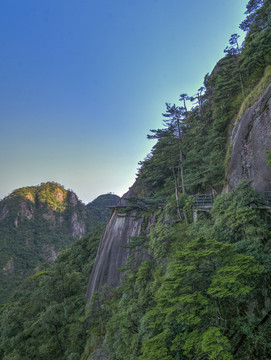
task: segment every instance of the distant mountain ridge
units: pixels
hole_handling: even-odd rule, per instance
[[[88,233],[97,225],[106,221],[111,211],[105,207],[120,198],[116,195],[110,194],[101,195],[90,204],[85,205],[80,201],[75,193],[54,182],[48,182],[36,186],[24,187],[16,190],[0,201],[0,302],[6,299],[16,285],[20,283],[23,278],[29,275],[44,261],[52,262],[56,259],[58,252],[70,244],[76,239]]]
[[[120,197],[114,194],[110,193],[102,195],[99,196],[91,202],[86,205],[88,210],[92,211],[100,217],[108,219],[109,216],[111,212],[112,211],[108,208],[118,204],[117,203],[120,199]]]

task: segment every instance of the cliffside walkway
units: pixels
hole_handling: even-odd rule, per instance
[[[197,219],[197,213],[202,211],[208,212],[211,210],[216,197],[219,194],[206,193],[208,194],[199,194],[193,195],[193,218],[195,223]],[[134,202],[130,202],[128,198],[122,198],[117,202],[108,203],[107,208],[113,210],[122,208],[126,208],[132,205],[136,208],[145,208],[149,207],[151,203],[151,199],[148,199],[144,202],[140,201]],[[257,204],[251,204],[252,207],[260,209],[267,210],[271,211],[271,191],[266,191],[262,192],[258,192],[258,200]]]
[[[216,196],[216,195],[209,193],[211,194],[198,194],[193,196],[193,209],[195,209],[199,211],[208,211],[212,208],[214,200],[215,200]]]
[[[119,201],[115,202],[116,201],[110,202],[108,203],[106,207],[106,208],[114,210],[115,209],[121,208],[125,208],[129,205],[127,200],[122,198]]]
[[[196,223],[198,211],[205,211],[209,212],[211,209],[213,205],[213,203],[217,195],[215,195],[211,193],[207,194],[198,194],[193,196],[193,222]]]
[[[205,211],[209,212],[211,209],[213,205],[215,199],[217,195],[215,195],[210,193],[208,194],[199,194],[192,196],[194,197],[193,202],[193,218],[195,223],[197,219],[197,212],[200,211]],[[257,193],[259,198],[259,204],[251,204],[251,206],[260,209],[265,209],[271,211],[271,191],[265,191],[263,192],[259,192]]]
[[[271,191],[266,191],[262,192],[258,192],[259,199],[262,203],[262,204],[255,206],[257,205],[253,205],[251,206],[256,207],[262,209],[270,209],[271,211]]]

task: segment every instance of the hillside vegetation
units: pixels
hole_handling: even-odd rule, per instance
[[[60,253],[54,264],[46,263],[41,266],[38,272],[28,278],[20,287],[7,304],[0,306],[1,330],[0,358],[17,360],[44,359],[78,359],[83,350],[86,339],[86,333],[84,328],[85,298],[86,285],[95,257],[102,231],[102,227],[97,227],[92,234],[79,239],[68,248]]]
[[[75,193],[67,190],[62,186],[56,183],[50,182],[41,185],[21,188],[14,191],[0,202],[0,250],[1,254],[0,261],[0,302],[7,300],[12,291],[21,283],[22,279],[30,275],[43,261],[53,262],[60,251],[72,243],[76,239],[88,233],[96,226],[105,222],[110,214],[110,210],[106,209],[107,202],[117,201],[118,196],[110,194],[103,195],[94,200],[94,204],[85,205],[79,201]]]
[[[151,153],[140,165],[136,187],[140,201],[133,200],[140,204],[145,203],[141,210],[142,215],[151,221],[155,215],[156,222],[147,234],[132,240],[135,257],[140,246],[148,250],[151,259],[136,267],[132,255],[128,262],[125,277],[120,287],[113,289],[106,289],[93,300],[93,308],[89,314],[88,341],[82,359],[101,356],[108,359],[143,360],[208,359],[271,359],[270,338],[271,334],[270,279],[270,214],[260,209],[264,205],[262,199],[250,186],[249,182],[243,182],[231,193],[217,196],[211,213],[201,213],[195,225],[192,218],[192,194],[205,192],[219,194],[224,186],[228,134],[240,113],[261,97],[266,87],[270,84],[269,69],[271,62],[271,1],[251,1],[247,4],[247,17],[240,27],[248,33],[242,47],[238,42],[238,36],[233,34],[225,51],[225,57],[219,61],[212,73],[205,76],[204,85],[193,98],[194,106],[188,112],[187,103],[192,98],[184,93],[180,95],[181,106],[166,104],[163,129],[151,130],[150,138],[158,139]],[[97,304],[102,304],[98,311]]]
[[[47,265],[24,283],[10,302],[1,307],[0,344],[0,359],[5,360],[63,359],[158,360],[249,360],[256,359],[265,360],[271,358],[271,309],[270,214],[262,209],[264,202],[246,180],[230,193],[217,196],[211,212],[199,215],[197,223],[193,223],[191,194],[209,192],[220,193],[223,187],[225,174],[228,131],[237,119],[239,111],[243,111],[253,101],[260,97],[268,84],[269,68],[271,64],[271,0],[250,0],[247,5],[247,18],[240,26],[247,34],[244,45],[239,44],[237,35],[233,34],[225,51],[225,57],[219,61],[212,73],[205,76],[203,87],[192,97],[184,93],[180,95],[181,106],[166,104],[163,129],[152,129],[149,137],[158,139],[150,155],[140,163],[136,185],[138,199],[134,199],[127,211],[137,208],[137,216],[144,216],[144,224],[151,224],[140,236],[132,238],[130,243],[131,255],[124,270],[125,275],[120,286],[113,289],[104,287],[103,291],[94,295],[85,319],[83,300],[87,279],[86,271],[90,271],[98,238],[95,234],[81,240],[59,256],[54,266]],[[148,259],[138,264],[135,260],[141,247],[149,254]],[[193,101],[192,110],[187,110],[187,101]]]

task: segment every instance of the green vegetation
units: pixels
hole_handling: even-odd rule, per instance
[[[106,201],[118,198],[116,195],[108,194],[102,196],[103,202],[96,199],[96,203],[86,206],[79,201],[74,193],[64,189],[61,185],[52,182],[42,184],[40,186],[26,187],[16,190],[0,202],[0,249],[1,253],[0,262],[0,303],[6,301],[12,292],[21,282],[25,278],[30,275],[45,261],[53,261],[59,251],[71,244],[77,238],[89,232],[97,225],[106,222],[111,211],[105,208]]]
[[[99,226],[91,234],[78,240],[68,248],[60,253],[54,264],[43,264],[38,272],[23,283],[8,303],[0,307],[0,359],[7,360],[65,359],[73,360],[78,359],[83,350],[86,339],[86,332],[84,328],[85,294],[88,279],[96,254],[98,245],[103,229]]]
[[[117,289],[106,289],[101,293],[94,296],[88,322],[89,337],[81,360],[87,360],[90,354],[103,354],[107,359],[152,360],[208,359],[225,360],[270,359],[271,355],[270,290],[270,215],[260,209],[262,201],[247,182],[242,182],[232,193],[218,196],[210,213],[201,213],[196,224],[192,222],[191,194],[208,192],[220,193],[223,187],[227,148],[227,133],[235,118],[261,96],[270,82],[271,48],[271,35],[270,22],[271,2],[251,0],[247,6],[247,20],[240,26],[248,31],[244,45],[240,48],[237,35],[233,34],[225,51],[225,57],[219,61],[211,75],[206,75],[203,86],[193,98],[194,105],[188,112],[187,107],[188,96],[184,93],[180,97],[183,106],[167,104],[163,129],[152,130],[148,137],[158,139],[151,153],[140,165],[136,187],[141,203],[146,199],[163,205],[159,208],[145,207],[144,212],[145,216],[156,220],[149,229],[148,236],[141,236],[131,242],[130,248],[137,252],[139,243],[149,254],[149,259],[135,267],[133,260],[133,251],[127,263],[125,277]],[[270,154],[266,156],[270,163]]]
[[[228,131],[237,117],[261,95],[270,81],[271,51],[270,0],[249,0],[247,7],[247,17],[240,27],[248,33],[242,48],[238,43],[238,34],[233,34],[225,51],[225,57],[219,61],[212,73],[205,76],[204,85],[192,98],[185,94],[180,95],[181,106],[166,104],[163,129],[151,130],[149,137],[158,139],[151,153],[140,165],[136,187],[139,200],[134,199],[130,206],[138,209],[138,216],[144,213],[144,228],[147,233],[133,238],[129,244],[130,256],[124,270],[123,280],[119,287],[112,289],[104,287],[103,291],[94,295],[85,322],[84,313],[84,293],[98,243],[99,231],[81,239],[60,255],[54,265],[42,265],[37,273],[27,279],[9,302],[1,307],[1,335],[0,356],[1,360],[47,359],[74,359],[88,360],[90,355],[111,360],[231,360],[271,359],[271,309],[270,214],[262,209],[263,199],[244,181],[231,193],[217,196],[211,212],[199,214],[197,223],[193,223],[192,194],[205,192],[220,193],[223,186],[227,148],[226,143]],[[139,265],[136,260],[140,248],[149,254]],[[187,111],[188,99],[195,104]],[[31,195],[27,205],[30,210],[33,203]],[[266,159],[270,164],[270,152]],[[59,206],[59,217],[63,209]]]
[[[112,206],[116,205],[120,197],[114,194],[109,193],[107,194],[101,195],[91,202],[91,203],[87,204],[87,208],[89,212],[90,212],[93,219],[94,220],[98,223],[105,222],[109,217],[112,210],[107,206]]]
[[[179,188],[182,193],[184,188],[187,193],[215,192],[220,193],[223,187],[226,163],[225,159],[228,130],[247,108],[259,99],[270,82],[271,50],[271,35],[270,20],[271,6],[270,1],[252,1],[248,2],[247,9],[247,19],[239,26],[248,32],[244,43],[241,48],[238,43],[238,34],[233,34],[230,39],[229,45],[225,50],[225,57],[218,62],[212,73],[205,76],[204,85],[192,98],[182,93],[180,99],[182,106],[166,104],[167,111],[164,123],[165,129],[151,130],[150,138],[157,138],[158,140],[151,153],[141,164],[138,176],[138,192],[141,197],[167,197],[176,187],[176,174]],[[172,113],[175,123],[178,117],[182,133],[177,135],[176,128],[171,124],[167,123],[170,109],[175,109],[175,114]],[[191,110],[187,111],[188,98],[193,101]],[[180,162],[180,143],[182,158]],[[183,168],[183,179],[180,177]]]
[[[128,262],[125,278],[121,286],[115,289],[106,289],[94,299],[94,306],[89,315],[88,327],[89,339],[82,359],[87,359],[90,353],[102,348],[108,359],[151,360],[164,359],[265,359],[270,358],[271,349],[266,340],[270,337],[271,324],[265,319],[271,310],[268,301],[270,294],[270,252],[268,244],[270,237],[270,217],[251,205],[261,203],[258,197],[246,181],[231,193],[217,197],[210,216],[203,216],[196,224],[170,221],[164,211],[156,212],[157,224],[152,227],[148,237],[140,238],[141,243],[151,254],[150,260],[142,262],[138,268],[133,267],[133,261]]]
[[[39,202],[39,204],[46,204],[55,211],[63,212],[67,206],[67,201],[68,191],[63,188],[60,184],[53,182],[49,182],[47,183],[43,183],[39,186],[34,186],[21,188],[14,191],[9,195],[6,199],[26,198],[28,200],[32,203]]]
[[[247,109],[253,105],[260,97],[262,95],[264,91],[271,82],[271,67],[269,64],[265,70],[264,74],[260,81],[255,87],[249,94],[244,101],[241,106],[237,116],[236,120],[240,119],[243,115],[246,109]]]

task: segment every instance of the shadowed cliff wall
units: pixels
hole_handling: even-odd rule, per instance
[[[131,236],[136,236],[140,234],[141,227],[143,219],[135,217],[135,214],[125,215],[120,215],[118,210],[115,209],[107,225],[98,249],[96,258],[90,277],[87,290],[86,300],[87,304],[95,291],[100,291],[105,284],[110,287],[114,287],[119,284],[121,277],[121,273],[119,269],[125,266],[130,249],[122,247],[128,244]]]
[[[271,190],[271,170],[267,165],[266,150],[271,151],[271,84],[269,86],[259,100],[246,110],[244,114],[234,127],[232,132],[230,145],[232,148],[230,160],[226,177],[226,185],[223,191],[228,192],[235,188],[242,179],[252,179],[252,186],[258,191],[262,191]]]

